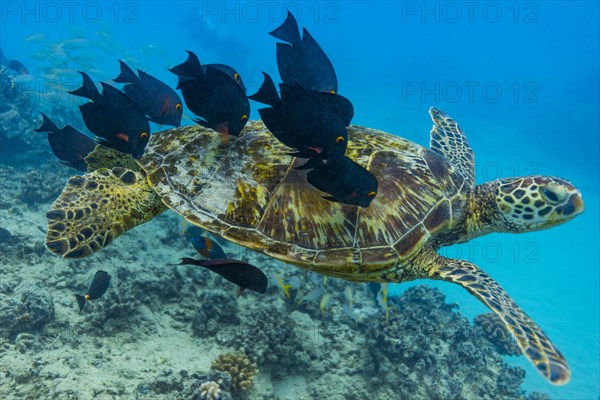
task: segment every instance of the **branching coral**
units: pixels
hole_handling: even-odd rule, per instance
[[[481,327],[482,335],[495,346],[499,353],[506,355],[520,355],[521,352],[515,341],[499,317],[492,313],[485,313],[477,316],[474,320],[474,325]]]
[[[199,388],[200,392],[200,399],[213,400],[219,400],[221,391],[218,383],[212,381],[208,381],[201,384]]]
[[[224,371],[229,373],[232,379],[231,384],[231,392],[233,393],[243,391],[248,391],[252,385],[254,377],[258,372],[256,364],[252,363],[246,355],[242,353],[227,353],[219,356],[213,361],[211,369],[215,370]]]

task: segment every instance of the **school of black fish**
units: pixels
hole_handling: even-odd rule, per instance
[[[378,181],[368,170],[345,155],[349,139],[347,129],[354,116],[354,108],[350,100],[338,93],[338,81],[333,65],[323,50],[305,27],[300,34],[297,19],[288,11],[287,19],[269,34],[281,41],[276,44],[276,60],[281,82],[277,87],[269,74],[263,72],[264,80],[257,92],[248,96],[241,76],[233,67],[223,64],[202,64],[195,52],[189,51],[187,60],[168,70],[179,78],[176,90],[146,72],[133,69],[123,61],[119,61],[120,73],[112,82],[123,84],[122,90],[105,82],[100,82],[101,92],[87,73],[81,72],[82,86],[68,93],[90,100],[79,107],[85,125],[94,139],[67,124],[61,129],[46,115],[42,113],[42,125],[34,131],[47,133],[50,147],[61,163],[81,171],[87,171],[85,159],[97,143],[137,157],[142,155],[151,135],[151,123],[180,127],[185,105],[197,118],[193,121],[219,133],[225,145],[240,135],[250,116],[250,100],[268,105],[258,110],[262,120],[274,137],[291,149],[289,155],[307,160],[296,169],[305,170],[307,182],[323,193],[323,199],[351,206],[368,207],[377,194]],[[221,246],[198,227],[191,227],[184,234],[203,259],[183,258],[180,265],[195,265],[208,269],[238,286],[238,295],[247,289],[264,294],[268,283],[267,277],[255,266],[229,258]],[[98,299],[106,292],[110,277],[105,271],[98,271],[85,296],[76,295],[80,311],[88,300]],[[28,72],[19,61],[6,59],[0,49],[0,62],[20,74]],[[180,90],[184,102],[175,91]]]

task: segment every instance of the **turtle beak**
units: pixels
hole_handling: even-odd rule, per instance
[[[576,192],[570,196],[568,201],[564,206],[564,215],[568,215],[574,217],[584,212],[585,210],[584,202],[580,192]]]

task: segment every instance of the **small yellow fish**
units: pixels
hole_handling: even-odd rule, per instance
[[[290,295],[289,290],[292,286],[291,284],[285,284],[281,277],[276,273],[275,272],[275,277],[278,284],[283,290],[286,297],[290,299]]]
[[[320,304],[320,308],[322,315],[322,320],[324,317],[324,312],[331,298],[331,294],[329,293],[325,293],[321,299]]]
[[[387,282],[381,284],[381,288],[383,296],[383,302],[386,315],[386,323],[389,319],[389,309],[387,301],[388,291],[388,284]]]

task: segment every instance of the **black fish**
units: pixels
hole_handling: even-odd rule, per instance
[[[80,72],[83,77],[82,87],[69,93],[93,100],[79,107],[84,121],[88,129],[97,136],[96,141],[101,144],[132,155],[136,157],[141,156],[149,139],[150,127],[143,111],[123,93],[108,84],[101,83],[103,90],[102,95],[86,73]]]
[[[85,296],[75,294],[79,307],[80,313],[83,309],[86,301],[95,300],[101,297],[107,290],[111,277],[107,272],[100,270],[95,275]]]
[[[198,227],[192,226],[187,229],[185,233],[185,237],[190,241],[198,253],[204,257],[208,259],[226,259],[227,257],[224,251],[219,244],[215,241],[206,236],[204,231]]]
[[[50,146],[55,155],[60,159],[63,164],[82,171],[87,171],[87,165],[84,159],[95,147],[95,142],[87,136],[80,132],[70,125],[66,125],[63,129],[59,129],[54,122],[50,120],[48,116],[40,112],[43,118],[43,123],[39,128],[34,130],[34,132],[47,132]]]
[[[297,22],[292,13],[288,11],[287,17],[283,24],[269,34],[288,43],[277,43],[277,62],[280,75],[284,84],[295,84],[296,82],[306,90],[336,94],[338,91],[338,85],[335,71],[329,59],[319,45],[304,27],[301,39]]]
[[[122,61],[119,61],[121,71],[119,76],[112,81],[119,83],[126,83],[123,89],[126,95],[144,111],[149,117],[152,122],[165,125],[179,126],[183,112],[182,103],[181,99],[173,89],[161,81],[142,71],[138,70],[139,78],[130,67]]]
[[[348,137],[344,122],[338,115],[330,111],[315,99],[311,93],[298,86],[280,85],[281,91],[281,99],[278,95],[272,79],[268,74],[263,72],[265,79],[258,92],[248,98],[271,106],[273,107],[258,109],[261,117],[266,126],[276,138],[286,145],[297,150],[293,155],[297,157],[326,159],[341,156],[345,153]]]
[[[335,71],[330,61],[321,48],[307,30],[303,28],[303,37],[301,38],[296,20],[289,11],[284,23],[270,34],[275,37],[291,44],[277,43],[277,62],[280,75],[284,85],[299,86],[309,91],[318,102],[341,117],[347,127],[349,126],[354,114],[353,105],[348,99],[338,94],[338,85]]]
[[[180,265],[197,265],[208,269],[218,274],[229,281],[235,284],[239,287],[239,291],[238,296],[246,289],[252,290],[261,293],[265,293],[268,284],[268,280],[265,274],[258,268],[250,264],[235,260],[225,259],[203,260],[197,260],[189,258],[182,258]]]
[[[325,163],[321,162],[321,165],[317,166],[307,174],[307,181],[312,185],[318,189],[331,195],[322,197],[326,199],[335,202],[363,207],[368,207],[377,194],[378,182],[375,176],[363,167],[345,156],[329,160]]]
[[[188,59],[183,63],[169,70],[179,77],[179,82],[177,88],[181,90],[187,107],[195,114],[202,118],[195,121],[222,134],[225,140],[231,135],[238,136],[246,123],[250,112],[250,107],[241,78],[233,68],[222,64],[211,64],[202,66],[196,55],[188,50]]]
[[[293,85],[287,84],[280,84],[280,88],[282,88],[282,92],[292,94],[297,91],[303,91],[308,94],[318,103],[323,107],[340,117],[346,126],[349,126],[354,115],[354,109],[352,103],[346,98],[338,94],[332,94],[324,92],[308,91],[306,90],[298,84]]]
[[[202,65],[199,60],[196,54],[190,51],[187,51],[188,55],[188,59],[183,63],[176,66],[170,69],[171,72],[178,76],[179,81],[177,89],[181,89],[183,84],[192,80],[200,80],[204,79],[208,67],[212,67],[221,71],[234,80],[246,94],[246,88],[240,74],[233,68],[224,64],[208,64]]]

